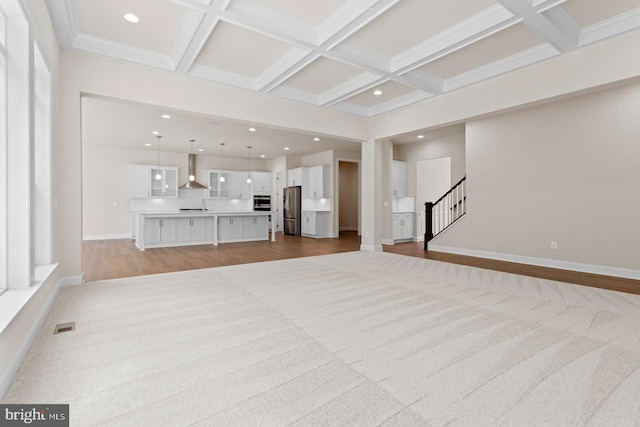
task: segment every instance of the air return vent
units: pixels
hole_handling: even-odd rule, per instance
[[[55,326],[53,334],[58,334],[66,332],[70,332],[75,330],[75,322],[68,322],[66,323],[62,323]]]

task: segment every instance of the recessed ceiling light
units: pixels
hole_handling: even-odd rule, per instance
[[[256,130],[256,129],[252,127],[248,129],[250,132],[255,132]]]
[[[312,139],[314,140],[313,141],[317,142],[321,139],[317,137],[316,137]]]
[[[418,135],[417,137],[418,139],[422,139],[425,137],[422,135]]]
[[[263,154],[260,155],[261,158],[265,158],[266,156]]]
[[[382,91],[378,89],[376,90],[372,93],[376,96],[380,96],[382,93]]]
[[[143,144],[148,147],[148,146],[152,146],[150,145],[152,144],[148,143]]]
[[[160,117],[167,119],[169,119],[172,117],[168,114],[164,114]]]
[[[132,23],[137,23],[141,20],[134,14],[130,13],[126,13],[124,16],[124,19],[129,22]]]
[[[290,150],[290,148],[288,147],[284,147],[284,150]]]
[[[152,134],[157,135],[159,135],[159,131],[152,131]]]
[[[203,148],[199,148],[198,150],[199,152],[203,152],[205,150]]]

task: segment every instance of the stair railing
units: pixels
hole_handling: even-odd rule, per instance
[[[466,175],[441,197],[435,202],[425,202],[425,221],[424,250],[428,250],[428,242],[443,231],[449,227],[466,213]]]

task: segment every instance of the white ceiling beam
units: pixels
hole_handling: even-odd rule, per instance
[[[640,29],[640,7],[627,12],[613,17],[601,22],[594,24],[583,29],[579,38],[579,46],[581,47],[632,31]]]
[[[172,71],[175,69],[174,65],[170,57],[159,53],[104,39],[82,33],[78,33],[74,39],[72,47],[79,50],[95,54],[96,53],[109,57],[135,63]]]
[[[295,47],[290,50],[259,77],[256,83],[257,90],[264,92],[269,92],[318,58],[320,56],[315,51],[311,51]]]
[[[522,18],[525,24],[557,50],[562,53],[570,52],[576,49],[578,45],[578,34],[573,33],[571,28],[564,28],[556,25],[533,7],[529,1],[523,0],[499,0],[500,4],[516,15]]]
[[[369,113],[368,117],[372,117],[381,114],[427,99],[431,98],[434,95],[417,90],[379,104],[369,108]]]
[[[54,28],[58,37],[58,41],[62,47],[69,49],[72,47],[75,38],[79,31],[78,27],[77,18],[75,14],[75,10],[72,0],[47,0],[47,4]]]
[[[410,86],[432,94],[441,94],[443,91],[443,80],[426,74],[416,70],[412,70],[396,77],[396,81],[400,82],[408,86]]]
[[[327,91],[320,96],[320,104],[324,106],[328,106],[332,105],[377,85],[389,79],[376,74],[366,72],[358,75]]]
[[[171,56],[175,67],[175,71],[186,72],[196,58],[198,53],[206,41],[206,37],[202,41],[202,36],[199,32],[202,23],[206,16],[203,12],[193,9],[189,9],[172,50]],[[192,46],[197,45],[197,51]]]

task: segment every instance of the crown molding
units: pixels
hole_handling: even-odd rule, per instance
[[[416,91],[397,97],[393,99],[369,108],[369,117],[371,117],[404,107],[408,105],[428,99],[435,95],[419,91]]]
[[[256,83],[257,90],[264,92],[268,92],[314,61],[321,55],[309,50],[297,47],[292,47],[281,57],[259,76]]]
[[[191,68],[187,74],[191,76],[196,77],[216,83],[221,83],[240,88],[252,90],[256,90],[256,83],[254,79],[234,73],[195,63]]]
[[[640,7],[626,13],[615,16],[606,20],[584,28],[579,38],[579,47],[582,47],[638,29],[640,28]]]
[[[90,53],[97,54],[130,62],[171,71],[175,69],[174,64],[170,56],[163,54],[100,38],[88,34],[80,33],[75,36],[72,47],[76,49]]]

